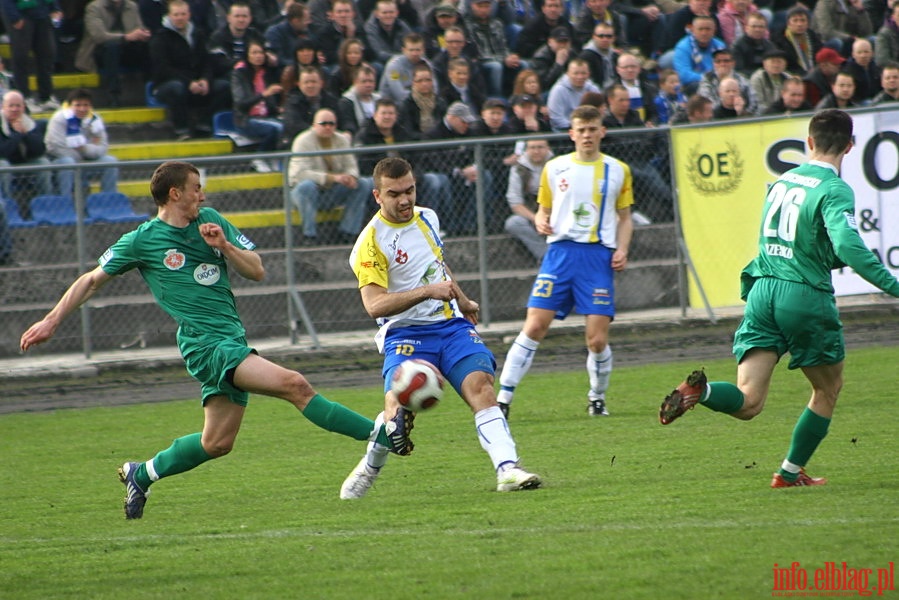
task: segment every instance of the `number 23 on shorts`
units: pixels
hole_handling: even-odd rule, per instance
[[[553,281],[548,279],[538,279],[535,280],[532,291],[532,296],[546,298],[551,297],[553,288]]]

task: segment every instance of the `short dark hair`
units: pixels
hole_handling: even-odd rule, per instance
[[[397,103],[393,99],[384,97],[377,100],[374,105],[376,110],[381,107],[390,107],[397,108]]]
[[[199,172],[197,168],[190,163],[181,161],[168,161],[161,164],[153,173],[150,183],[151,194],[156,205],[161,206],[165,205],[169,199],[169,192],[171,188],[183,189],[187,182],[190,174],[193,173],[199,176]]]
[[[412,167],[409,162],[402,158],[398,157],[388,157],[379,161],[375,166],[373,172],[374,188],[380,190],[382,179],[385,178],[398,179],[405,176],[413,171]]]
[[[596,106],[590,105],[580,105],[571,113],[570,120],[572,124],[577,119],[585,121],[594,121],[592,120],[601,121],[602,119],[602,114]]]
[[[585,92],[582,96],[579,105],[588,105],[600,108],[608,105],[604,94],[600,92]]]
[[[817,151],[826,155],[836,155],[844,152],[852,140],[853,128],[853,122],[851,116],[842,110],[834,109],[826,109],[820,111],[813,116],[809,123],[809,135],[814,141]]]
[[[70,104],[77,100],[86,100],[89,102],[93,103],[93,98],[92,94],[89,89],[83,88],[79,88],[71,91],[67,96],[66,101]]]
[[[712,105],[713,101],[707,97],[699,94],[694,94],[688,98],[685,109],[688,115],[696,114],[707,106]]]

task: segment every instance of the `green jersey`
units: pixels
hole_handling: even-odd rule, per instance
[[[770,277],[806,284],[821,291],[834,292],[831,273],[833,269],[849,266],[867,281],[891,295],[899,297],[899,282],[879,261],[875,255],[864,243],[858,231],[855,216],[854,194],[832,165],[824,162],[811,161],[785,173],[770,187],[765,201],[759,239],[759,254],[743,271],[741,296],[745,300],[755,280],[761,277]]]
[[[226,239],[239,248],[254,250],[256,245],[214,209],[202,207],[197,220],[182,228],[175,228],[156,217],[124,235],[104,253],[98,262],[103,270],[110,275],[120,275],[132,269],[137,268],[160,306],[177,322],[181,330],[192,335],[212,334],[231,338],[244,336],[245,331],[238,315],[230,283],[226,261],[220,251],[209,246],[198,231],[200,223],[215,223],[222,227]]]

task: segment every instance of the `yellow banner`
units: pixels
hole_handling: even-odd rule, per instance
[[[685,242],[708,300],[712,307],[741,305],[739,280],[741,270],[756,255],[762,207],[768,186],[784,171],[804,162],[808,117],[799,117],[760,122],[742,123],[736,122],[707,124],[703,127],[671,128],[680,216]],[[703,306],[696,282],[690,277],[689,306],[699,308]]]

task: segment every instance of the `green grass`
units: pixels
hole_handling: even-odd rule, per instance
[[[199,429],[201,410],[196,401],[0,416],[0,598],[559,598],[758,598],[772,595],[773,567],[798,561],[810,576],[828,560],[858,568],[882,569],[897,558],[899,518],[895,385],[899,348],[853,350],[847,363],[845,389],[829,434],[810,465],[810,473],[829,477],[829,485],[815,489],[769,490],[770,475],[783,458],[795,420],[810,393],[801,375],[779,367],[765,412],[753,422],[740,422],[700,407],[669,428],[657,424],[659,399],[695,365],[671,364],[616,369],[607,420],[586,417],[583,372],[529,376],[516,399],[510,423],[525,465],[545,476],[545,488],[532,492],[498,495],[489,460],[478,444],[469,412],[454,395],[416,421],[417,452],[409,458],[392,458],[373,490],[361,502],[338,501],[339,485],[361,455],[363,444],[315,429],[284,402],[253,398],[234,454],[155,485],[142,521],[125,522],[120,508],[122,490],[114,471],[124,459],[145,459],[176,437]],[[372,416],[378,410],[378,389],[325,391],[329,396]],[[735,370],[731,360],[706,363],[711,378],[732,380]]]

